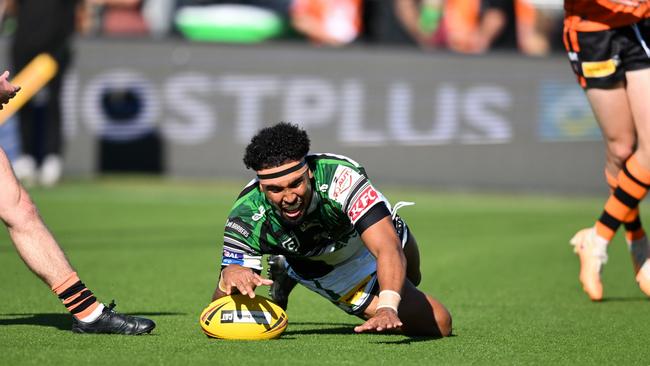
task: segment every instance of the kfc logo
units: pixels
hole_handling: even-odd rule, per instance
[[[370,185],[364,189],[357,199],[352,205],[348,212],[348,215],[352,222],[354,222],[378,200],[379,196],[378,192]]]
[[[352,185],[353,178],[351,174],[351,169],[345,169],[339,177],[334,188],[334,192],[333,193],[332,198],[336,200],[339,196],[341,194],[350,189]]]

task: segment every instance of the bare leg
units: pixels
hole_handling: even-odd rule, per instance
[[[650,100],[650,69],[627,72],[626,77],[628,82],[627,87],[627,93],[635,123],[636,129],[638,136],[638,146],[635,155],[638,161],[645,169],[650,170],[650,103],[647,102]]]
[[[627,92],[622,82],[610,89],[587,89],[586,94],[603,135],[606,145],[606,159],[605,168],[612,176],[616,176],[626,160],[631,156],[634,151],[636,140],[636,135],[633,117],[628,98]]]
[[[67,277],[74,271],[63,252],[42,220],[36,207],[23,187],[19,184],[14,175],[9,162],[4,151],[0,148],[0,217],[6,225],[12,240],[20,256],[29,268],[46,283],[51,287],[59,283]]]

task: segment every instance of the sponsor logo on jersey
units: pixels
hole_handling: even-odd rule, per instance
[[[356,222],[357,219],[378,201],[379,195],[377,191],[369,184],[359,195],[355,202],[354,201],[348,211],[348,215],[352,222]]]
[[[258,221],[264,217],[265,213],[265,208],[262,206],[261,205],[258,209],[258,213],[255,213],[252,217],[252,218],[254,221]]]
[[[233,252],[229,250],[224,248],[223,253],[223,257],[226,258],[238,259],[243,260],[244,256],[244,254],[242,253]]]
[[[221,313],[221,323],[249,323],[266,324],[270,324],[271,315],[267,312],[261,311],[233,310],[223,310]]]
[[[239,265],[243,265],[244,263],[244,254],[231,251],[226,248],[224,248],[223,253],[222,264],[225,265],[235,264]]]
[[[348,168],[344,168],[336,180],[336,184],[334,190],[331,197],[335,200],[342,194],[349,190],[352,187],[353,181],[352,169]]]
[[[604,61],[582,62],[582,72],[585,78],[599,78],[608,76],[614,74],[618,65],[621,61],[614,59],[611,59]]]
[[[329,189],[329,185],[327,184],[322,184],[319,188],[319,189],[321,192],[325,192]]]
[[[226,226],[226,231],[233,231],[240,234],[246,238],[250,238],[250,231],[244,226],[249,226],[239,219],[235,218],[232,218],[227,221]]]
[[[290,237],[281,242],[281,246],[290,251],[294,251],[294,252],[298,250],[300,246],[297,240],[294,240],[294,238]]]
[[[242,259],[236,259],[224,257],[222,260],[222,265],[229,265],[231,264],[244,265],[244,260]]]

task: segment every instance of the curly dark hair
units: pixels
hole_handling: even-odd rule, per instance
[[[264,128],[257,133],[246,148],[243,161],[246,167],[257,171],[258,170],[276,167],[291,161],[297,161],[303,159],[309,151],[310,147],[310,140],[306,131],[293,124],[282,122],[270,127]]]

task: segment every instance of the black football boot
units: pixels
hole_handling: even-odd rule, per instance
[[[113,310],[116,304],[113,300],[111,304],[104,308],[101,315],[94,322],[82,322],[73,317],[72,332],[77,333],[98,333],[111,334],[134,335],[138,335],[151,332],[155,327],[155,323],[150,319],[132,316],[118,313]]]
[[[286,258],[282,255],[272,255],[268,257],[268,278],[274,281],[270,287],[269,294],[274,303],[275,303],[283,309],[286,310],[288,305],[288,297],[290,293],[296,285],[298,283],[288,275],[286,268]]]

